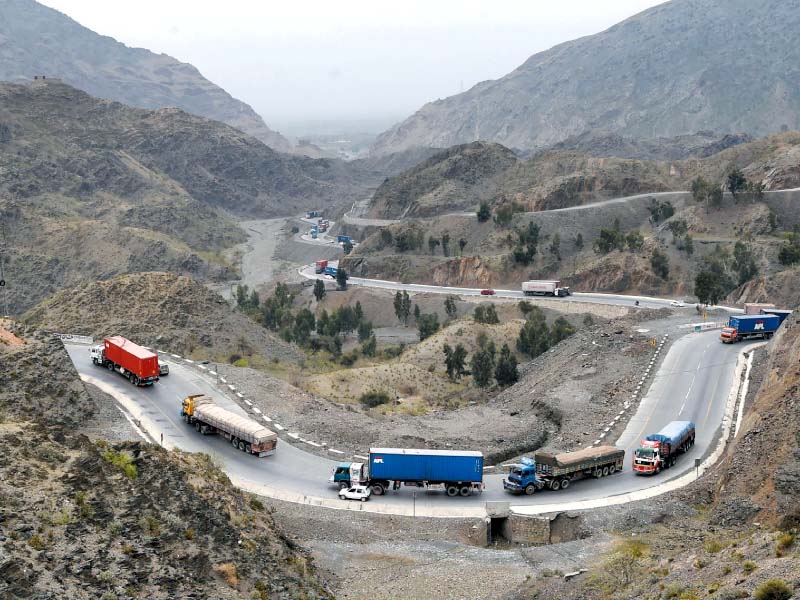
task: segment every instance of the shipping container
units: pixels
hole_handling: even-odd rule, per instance
[[[761,314],[770,315],[774,315],[779,317],[781,323],[792,314],[793,311],[789,310],[771,309],[761,309]]]
[[[118,372],[130,380],[135,385],[151,385],[159,379],[159,364],[157,354],[121,336],[113,336],[105,339],[103,344],[91,348],[90,352],[94,363]]]
[[[781,318],[776,315],[739,315],[730,317],[727,327],[722,329],[720,339],[725,343],[734,343],[738,341],[750,338],[759,338],[770,339],[781,323]]]
[[[745,315],[755,315],[762,314],[762,310],[767,309],[773,309],[775,308],[774,304],[768,303],[745,303]]]
[[[377,448],[370,451],[370,478],[375,479],[383,479],[414,482],[428,481],[433,482],[467,482],[478,483],[483,480],[483,454],[475,451],[455,451],[433,450]]]
[[[566,287],[558,280],[534,280],[523,282],[521,288],[525,296],[540,295],[549,295],[562,297],[571,295],[570,289]]]

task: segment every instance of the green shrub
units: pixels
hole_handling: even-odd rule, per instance
[[[124,452],[110,449],[101,454],[102,458],[107,462],[119,467],[129,479],[135,479],[138,475],[138,470],[131,456]]]
[[[44,550],[46,546],[43,540],[38,534],[34,534],[28,541],[28,545],[35,550],[40,551]]]
[[[240,367],[248,367],[249,365],[249,361],[245,358],[241,358],[233,362],[233,366]]]
[[[725,546],[722,542],[715,538],[713,538],[705,541],[703,545],[704,549],[710,554],[715,554],[721,551]]]
[[[265,507],[264,506],[264,505],[259,499],[255,498],[251,498],[249,504],[251,509],[258,511],[263,511]]]
[[[370,408],[390,403],[392,398],[385,392],[372,390],[364,393],[359,398],[359,402],[364,406]]]
[[[754,600],[787,600],[793,595],[793,591],[791,587],[783,581],[778,579],[773,579],[767,581],[756,588],[754,595]]]
[[[746,560],[742,565],[743,572],[747,574],[752,573],[757,567],[756,563],[750,560]]]
[[[786,532],[780,535],[778,539],[775,552],[776,556],[781,557],[785,556],[788,549],[792,547],[795,541],[795,534],[791,532]]]

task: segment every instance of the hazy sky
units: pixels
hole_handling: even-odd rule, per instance
[[[202,0],[40,0],[97,32],[113,37],[130,46],[141,46],[196,65],[205,76],[255,108],[271,126],[284,126],[291,121],[320,120],[398,119],[409,115],[426,102],[451,95],[484,80],[498,78],[517,67],[530,55],[564,41],[603,30],[617,22],[664,0],[408,0],[389,2],[378,0],[230,0],[209,2]]]

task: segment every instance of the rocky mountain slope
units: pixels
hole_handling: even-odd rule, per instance
[[[223,122],[255,137],[275,150],[287,152],[292,150],[292,144],[280,134],[270,129],[253,109],[207,79],[191,64],[181,62],[165,54],[157,54],[142,48],[130,48],[107,36],[100,35],[82,26],[62,13],[31,0],[5,0],[0,6],[0,81],[27,82],[39,75],[60,79],[95,96],[142,108],[177,107],[190,113]]]
[[[230,216],[266,217],[292,214],[363,194],[364,176],[338,161],[316,160],[282,154],[231,127],[174,109],[144,110],[98,99],[62,83],[35,82],[29,85],[0,84],[0,210],[8,251],[6,262],[11,311],[24,310],[58,289],[81,282],[133,271],[168,270],[204,278],[231,279],[231,268],[217,252],[244,240],[244,234]]]
[[[800,127],[800,88],[796,85],[800,48],[793,41],[800,22],[800,11],[795,1],[771,0],[673,0],[627,19],[604,32],[567,42],[532,56],[514,71],[497,80],[483,82],[460,94],[424,105],[418,112],[378,137],[372,149],[377,155],[417,146],[446,147],[478,140],[497,142],[511,148],[532,149],[545,147],[594,129],[640,138],[681,135],[702,130],[763,135]]]
[[[99,408],[85,390],[60,342],[31,330],[16,329],[24,345],[0,345],[0,597],[8,600],[63,598],[87,599],[142,597],[163,600],[174,598],[331,598],[306,554],[284,534],[261,502],[236,490],[208,456],[168,452],[152,444],[134,443],[110,445],[102,441],[94,443],[75,431]]]
[[[302,353],[231,307],[223,298],[188,277],[165,273],[152,272],[120,276],[106,281],[92,282],[59,292],[24,315],[25,321],[43,330],[93,336],[97,338],[119,334],[143,344],[198,357],[226,359],[231,354],[264,356],[264,360],[299,361]]]

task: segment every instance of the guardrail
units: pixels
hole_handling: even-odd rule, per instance
[[[90,336],[78,335],[58,333],[52,333],[53,336],[58,338],[65,342],[69,342],[83,344],[94,344],[94,339]]]
[[[705,322],[701,323],[697,323],[691,324],[681,325],[681,328],[691,329],[695,332],[699,332],[703,331],[723,329],[727,326],[727,322]]]

